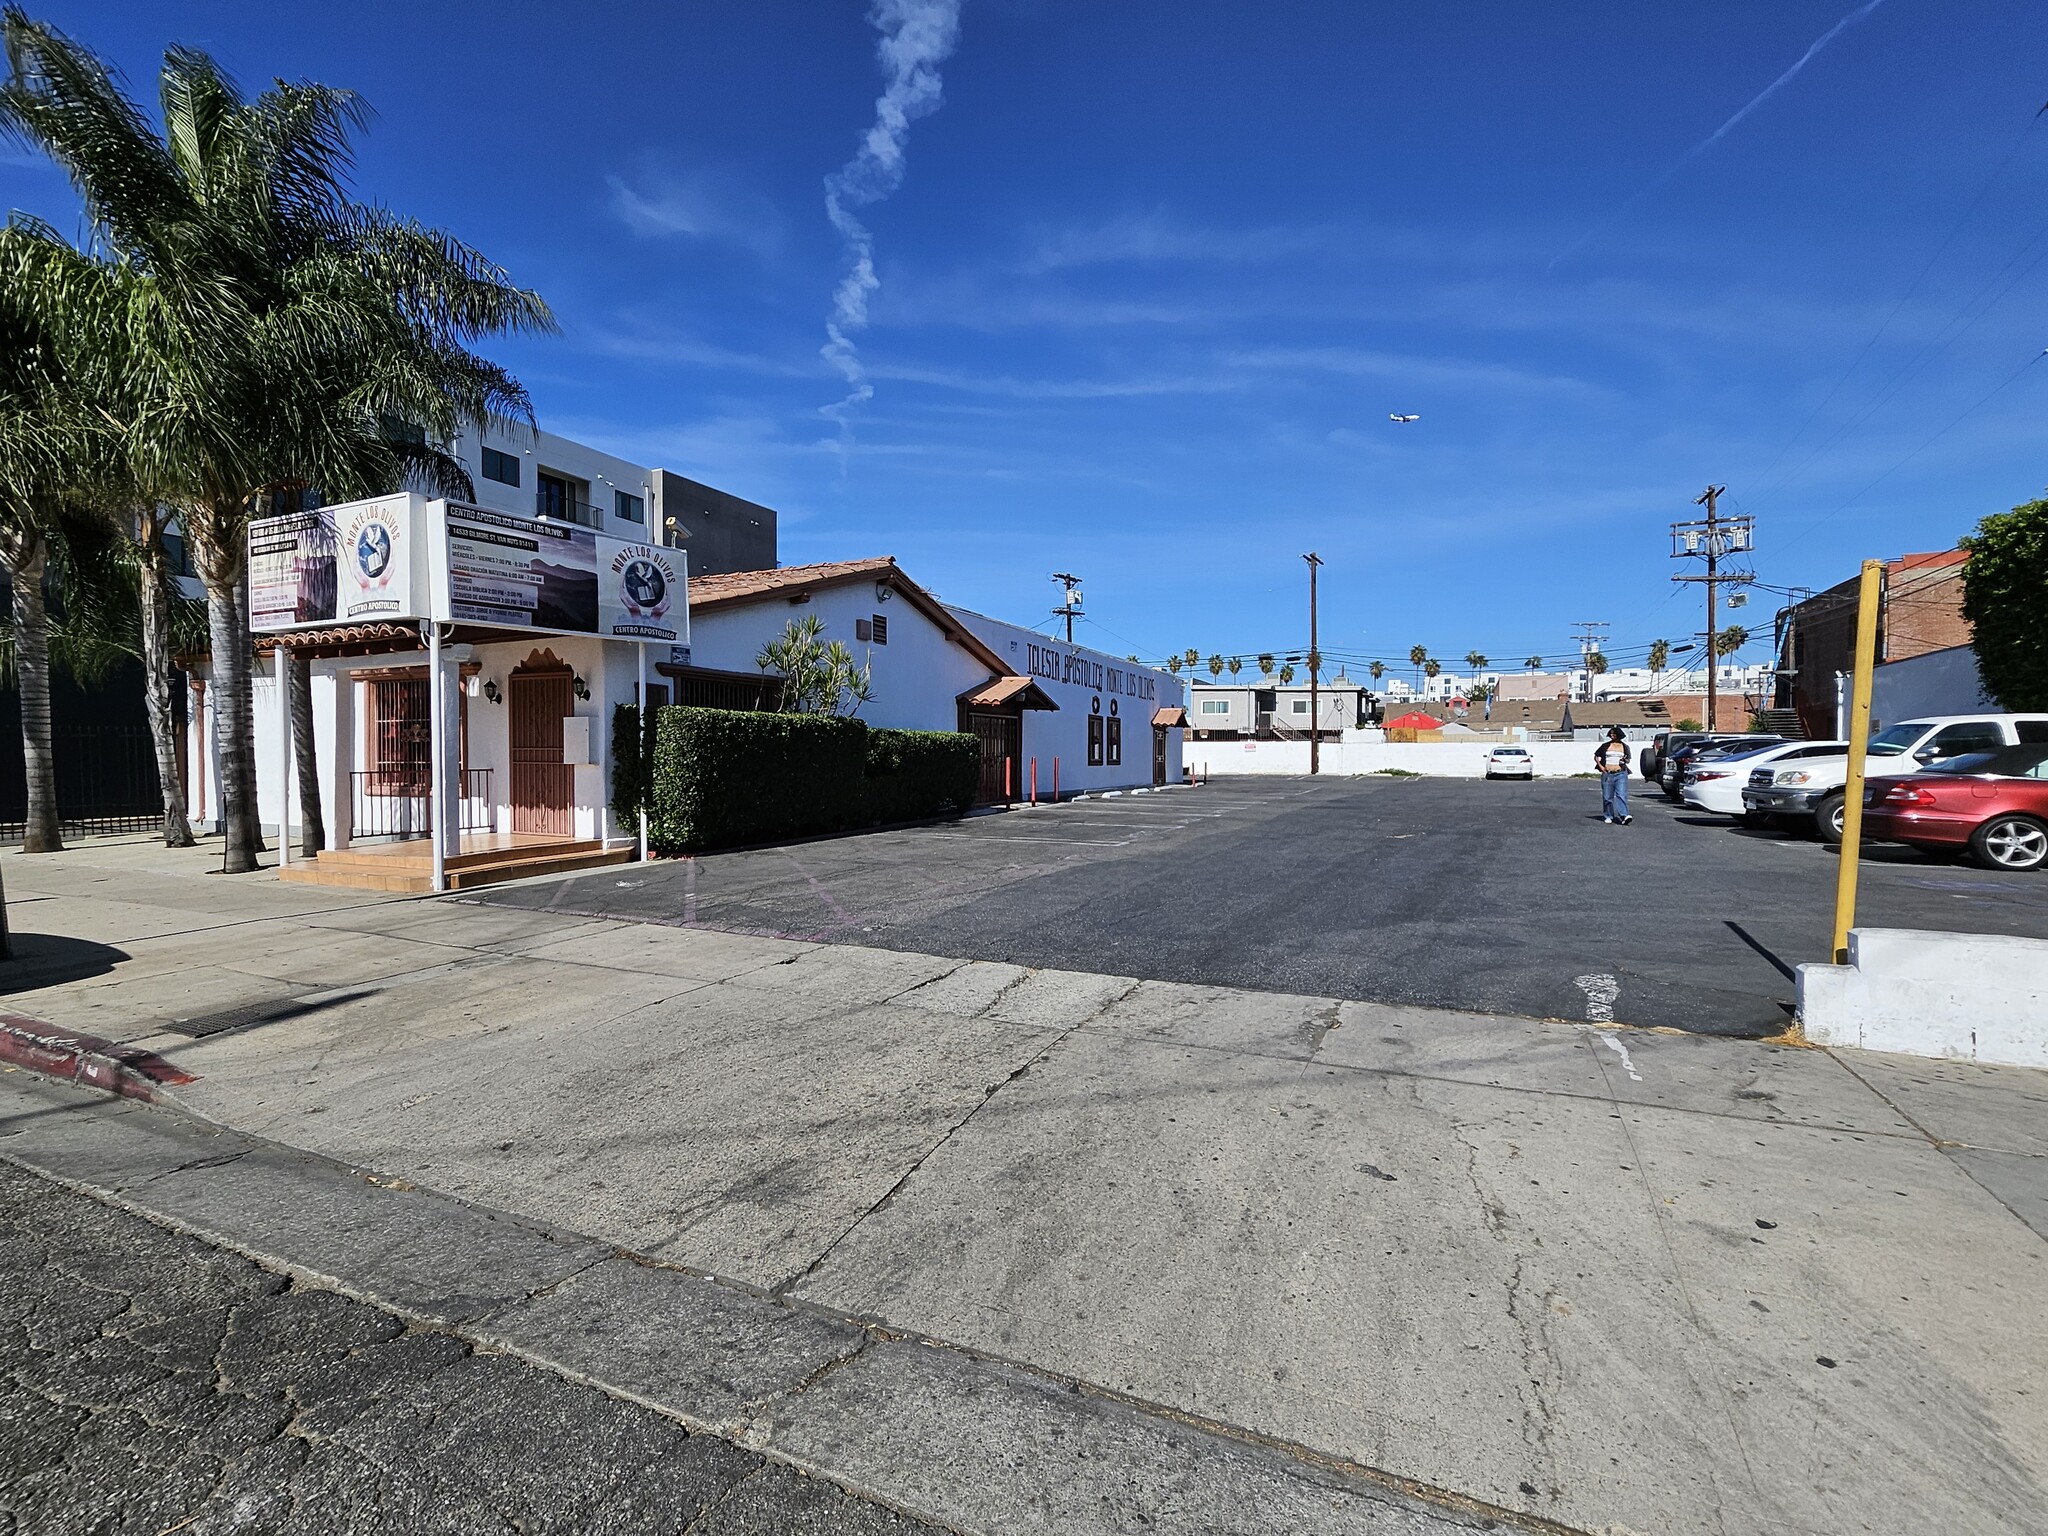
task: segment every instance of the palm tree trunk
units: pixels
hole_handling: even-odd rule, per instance
[[[47,549],[39,536],[30,535],[9,567],[12,600],[16,666],[25,763],[26,799],[23,850],[27,854],[62,850],[51,741],[49,635],[42,585]]]
[[[143,514],[139,577],[146,711],[152,737],[162,793],[164,842],[170,847],[190,847],[195,841],[186,806],[186,793],[181,777],[173,694],[178,682],[170,647],[170,580],[160,521],[152,512]]]
[[[323,850],[325,843],[311,685],[310,660],[302,655],[293,653],[288,664],[290,714],[302,829],[301,856],[311,859]]]
[[[259,869],[258,855],[263,851],[257,796],[250,641],[241,593],[242,563],[236,559],[229,567],[233,577],[223,580],[217,552],[208,550],[205,580],[219,772],[219,794],[225,842],[223,870],[233,874]]]

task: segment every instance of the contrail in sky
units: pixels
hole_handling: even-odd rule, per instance
[[[826,179],[826,207],[829,219],[846,244],[850,265],[834,292],[832,312],[826,324],[829,339],[821,354],[843,374],[850,393],[821,413],[839,424],[842,456],[851,440],[851,412],[874,394],[852,337],[868,324],[868,298],[880,285],[874,269],[872,234],[851,210],[883,200],[901,184],[909,123],[941,106],[941,82],[937,67],[953,52],[958,36],[959,0],[874,0],[866,19],[883,34],[876,51],[887,81],[874,118],[852,159]]]
[[[1792,65],[1710,134],[1682,155],[1652,181],[1592,226],[1550,261],[1546,270],[1551,269],[1608,224],[1660,187],[1679,171],[1712,147],[1762,104],[1801,73],[1807,64],[1842,33],[1877,9],[1884,0],[1866,0],[1812,43]]]

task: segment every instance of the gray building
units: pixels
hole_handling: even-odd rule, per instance
[[[777,513],[773,510],[661,468],[652,471],[653,524],[660,542],[682,547],[686,552],[691,577],[770,569],[777,567]]]
[[[1199,737],[1265,737],[1307,735],[1311,725],[1311,692],[1305,680],[1283,686],[1272,676],[1246,682],[1211,680],[1191,677],[1188,727]],[[1346,678],[1336,678],[1320,686],[1315,706],[1318,732],[1327,736],[1358,725],[1363,717],[1364,694]]]

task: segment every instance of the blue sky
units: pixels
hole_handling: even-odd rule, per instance
[[[1575,621],[1607,620],[1616,664],[1703,624],[1692,589],[1673,588],[1666,528],[1711,479],[1758,520],[1759,576],[1779,587],[1843,580],[1862,557],[1949,546],[1982,515],[2043,493],[2048,331],[2047,13],[2023,0],[1881,0],[1716,141],[1694,152],[1863,0],[1681,5],[964,0],[938,108],[909,124],[901,185],[861,209],[879,282],[854,342],[873,397],[830,419],[848,387],[821,351],[849,249],[826,216],[825,185],[872,123],[883,76],[862,4],[769,0],[651,5],[51,3],[32,8],[111,58],[144,94],[167,41],[210,49],[252,87],[278,74],[355,87],[378,114],[361,146],[360,191],[476,243],[555,305],[564,334],[500,346],[551,428],[777,506],[786,563],[890,553],[945,598],[1048,629],[1055,569],[1086,577],[1088,642],[1122,653],[1283,651],[1305,645],[1305,549],[1321,552],[1324,649],[1334,656],[1564,656]],[[0,200],[76,227],[75,206],[51,171],[0,157]],[[1761,593],[1745,617],[1766,631],[1775,597]]]

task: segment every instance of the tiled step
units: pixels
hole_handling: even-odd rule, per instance
[[[502,881],[629,863],[637,856],[632,846],[608,849],[594,840],[536,847],[487,850],[448,859],[445,871],[449,889],[464,889]],[[408,894],[424,894],[432,889],[431,854],[409,855],[377,854],[343,850],[323,852],[312,862],[296,861],[278,871],[283,881]]]

